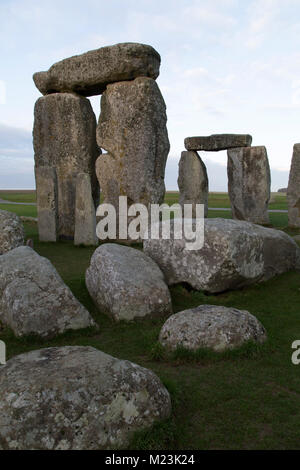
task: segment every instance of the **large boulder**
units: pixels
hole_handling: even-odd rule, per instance
[[[151,204],[160,204],[164,201],[165,189],[164,179],[166,163],[170,147],[166,125],[166,106],[157,84],[153,79],[143,77],[127,82],[120,82],[108,86],[101,100],[101,112],[97,129],[97,141],[99,146],[109,152],[99,157],[96,164],[96,170],[103,197],[103,202],[113,204],[118,214],[119,204],[119,196],[127,196],[129,206],[136,203],[141,203],[147,206]]]
[[[193,211],[192,213],[192,217],[196,217],[196,205],[199,204],[204,205],[204,214],[207,218],[208,210],[208,179],[206,167],[199,155],[194,151],[185,151],[182,152],[179,164],[179,170],[178,185],[180,193],[179,202],[182,207],[186,204],[192,204]]]
[[[23,225],[19,217],[15,214],[4,210],[0,210],[0,255],[14,249],[15,248],[24,245],[24,240],[25,234]]]
[[[300,228],[300,144],[295,144],[293,149],[293,153],[290,172],[289,176],[289,180],[287,192],[288,210],[288,222],[290,227],[296,228]]]
[[[185,148],[189,151],[218,151],[225,150],[233,148],[246,147],[251,146],[252,141],[252,137],[250,135],[236,134],[213,134],[215,135],[207,136],[187,137],[184,142]]]
[[[120,81],[128,80],[132,80],[137,77],[142,76],[150,77],[155,79],[159,76],[160,56],[151,46],[137,43],[121,43],[115,45],[93,50],[86,53],[68,58],[56,63],[46,72],[39,72],[34,74],[33,79],[35,84],[43,95],[58,92],[74,92],[84,96],[89,96],[101,94],[105,89],[108,84]]]
[[[94,203],[98,205],[99,195],[99,187],[95,172],[95,161],[101,152],[96,143],[96,118],[91,106],[90,101],[86,98],[69,93],[57,93],[39,98],[35,105],[33,138],[35,157],[35,167],[37,176],[40,167],[55,168],[57,180],[57,200],[54,205],[57,205],[58,217],[58,237],[73,239],[75,228],[75,214],[76,178],[78,173],[84,173],[89,174],[91,178],[92,192]],[[38,206],[48,192],[48,187],[42,184],[42,179],[37,178],[38,213],[43,209]]]
[[[156,421],[167,418],[171,411],[171,404],[168,392],[154,373],[131,362],[119,360],[91,347],[63,347],[38,350],[17,356],[8,361],[6,365],[0,368],[0,450],[99,450],[126,446],[133,432],[149,427]]]
[[[204,244],[202,248],[196,249],[186,249],[187,241],[184,237],[180,239],[174,239],[174,221],[171,221],[171,231],[169,239],[152,239],[144,240],[144,252],[156,262],[164,273],[167,284],[171,285],[184,282],[199,290],[215,293],[238,288],[260,281],[269,279],[277,274],[300,268],[300,250],[295,241],[285,233],[278,230],[262,227],[248,222],[225,219],[204,219]],[[196,230],[196,220],[192,220],[193,230]]]
[[[164,276],[159,268],[153,260],[140,251],[133,248],[115,244],[105,244],[96,249],[92,257],[90,265],[86,273],[86,284],[90,294],[96,304],[100,310],[108,314],[116,321],[125,320],[127,321],[152,315],[152,316],[172,313],[171,299],[169,291],[164,279]]]
[[[79,302],[65,284],[49,260],[38,255],[34,250],[27,246],[17,248],[5,254],[0,257],[0,322],[4,325],[10,327],[17,337],[32,334],[38,335],[44,338],[49,338],[69,330],[91,327],[96,325],[89,313]]]
[[[263,146],[249,147],[228,150],[228,190],[231,203],[233,219],[244,220],[255,223],[262,224],[269,224],[268,206],[270,199],[270,190],[271,180],[269,163],[266,148]]]
[[[175,350],[179,347],[194,351],[201,348],[209,348],[219,352],[237,347],[250,340],[260,343],[266,340],[266,333],[264,328],[258,320],[247,311],[243,311],[233,308],[227,308],[222,306],[206,305],[202,305],[196,308],[186,310],[175,314],[168,318],[161,330],[159,338],[160,343],[168,349]]]

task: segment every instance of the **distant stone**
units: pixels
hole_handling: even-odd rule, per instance
[[[99,187],[95,172],[95,161],[101,152],[96,143],[96,118],[88,99],[68,93],[56,93],[40,98],[35,104],[35,117],[33,137],[35,156],[35,168],[46,167],[51,167],[55,169],[57,177],[58,205],[58,236],[62,238],[73,239],[75,228],[75,206],[76,178],[78,173],[88,173],[91,177],[91,181],[93,198],[96,206],[99,199]],[[47,197],[47,189],[37,180],[37,193],[38,201]]]
[[[0,210],[0,255],[1,255],[17,247],[24,245],[25,239],[25,234],[23,225],[19,217],[15,214],[4,210]]]
[[[233,308],[227,308],[222,306],[206,305],[201,306],[183,311],[175,314],[168,318],[161,330],[159,340],[163,346],[171,350],[175,350],[179,347],[194,351],[201,348],[208,348],[218,352],[238,347],[250,340],[260,343],[266,341],[266,333],[264,328],[258,320],[247,311],[244,311]]]
[[[252,143],[252,138],[250,135],[236,134],[216,134],[209,136],[189,137],[185,139],[184,143],[186,150],[203,151],[220,151],[229,149],[233,148],[246,147],[250,147]]]
[[[0,367],[0,450],[102,450],[123,448],[128,445],[133,433],[150,427],[157,421],[168,418],[171,412],[171,400],[168,392],[154,372],[127,361],[117,359],[91,347],[75,346],[66,346],[38,350],[16,356],[9,360],[5,366]]]
[[[96,234],[96,212],[94,202],[92,196],[91,179],[89,174],[81,173],[77,175],[76,182],[76,193],[75,216],[75,230],[74,245],[84,245],[89,246],[94,245],[98,245],[98,240]]]
[[[268,210],[268,206],[270,199],[270,190],[271,180],[269,163],[266,149],[263,145],[258,147],[251,147],[228,150],[228,188],[232,211],[233,218],[239,220],[244,220],[258,224],[270,224]]]
[[[172,313],[171,297],[162,272],[154,261],[142,252],[136,249],[116,244],[105,244],[97,248],[92,257],[90,265],[86,272],[86,284],[89,292],[95,303],[101,312],[109,314],[116,321],[124,320],[128,321],[149,316],[156,316]]]
[[[165,189],[164,179],[166,163],[170,147],[166,124],[167,120],[165,103],[157,84],[152,78],[141,77],[132,81],[116,83],[108,86],[101,100],[101,112],[97,129],[97,141],[99,146],[109,152],[99,157],[96,164],[96,170],[103,197],[103,203],[111,203],[119,214],[119,196],[128,196],[128,206],[138,203],[142,203],[147,207],[151,204],[160,204],[164,201]]]
[[[280,193],[287,193],[287,188],[280,188],[280,190],[279,188],[277,192]]]
[[[277,275],[288,271],[300,269],[300,249],[294,240],[285,233],[278,230],[262,227],[248,222],[236,221],[229,219],[204,219],[204,244],[202,248],[189,250],[186,247],[186,239],[174,239],[174,219],[171,223],[171,234],[170,239],[149,239],[144,241],[144,252],[156,262],[164,274],[168,286],[180,283],[187,283],[195,289],[212,293],[216,293],[249,285],[259,281],[267,280]],[[196,231],[196,220],[193,219],[193,230]],[[160,225],[167,223],[163,221]]]
[[[180,205],[184,208],[184,204],[193,204],[192,218],[196,218],[196,204],[204,204],[204,215],[207,216],[208,212],[208,180],[206,167],[204,163],[197,153],[193,151],[185,151],[182,152],[179,164],[179,170],[178,185],[180,193],[179,200]]]
[[[36,185],[38,189],[37,194],[38,229],[39,235],[39,240],[45,242],[57,242],[58,226],[58,197],[57,178],[55,168],[46,166],[44,167],[37,167],[35,170]]]
[[[26,335],[34,334],[46,338],[50,338],[69,330],[91,327],[96,325],[89,313],[79,302],[65,284],[49,260],[40,256],[29,246],[16,248],[0,257],[0,322],[4,325],[10,327],[16,336],[20,337]]]
[[[300,144],[295,144],[293,149],[293,153],[290,172],[289,177],[289,181],[287,193],[288,209],[288,223],[290,227],[296,228],[300,227]]]
[[[107,85],[116,82],[134,79],[143,76],[155,79],[159,76],[160,56],[151,46],[137,43],[121,43],[115,45],[93,50],[86,53],[68,58],[56,63],[46,72],[39,72],[34,74],[33,79],[36,86],[43,95],[47,94],[61,92],[74,92],[80,95],[87,96],[97,95],[103,93]]]

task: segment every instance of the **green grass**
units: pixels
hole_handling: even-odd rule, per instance
[[[2,190],[4,191],[0,191],[0,199],[7,200],[12,202],[16,202],[35,203],[36,201],[36,192],[34,191],[23,191],[25,192],[19,191],[8,191]]]
[[[268,331],[268,341],[265,345],[257,347],[250,344],[229,353],[219,354],[203,351],[192,354],[180,349],[172,355],[168,355],[157,345],[158,335],[165,318],[116,324],[96,309],[85,287],[84,275],[94,248],[74,247],[71,242],[60,242],[56,244],[38,242],[36,225],[25,223],[27,236],[33,238],[37,252],[50,259],[74,294],[89,310],[100,326],[100,331],[90,330],[71,332],[50,341],[43,341],[37,338],[16,339],[8,329],[2,330],[1,339],[6,341],[9,357],[29,350],[52,346],[75,345],[90,345],[116,357],[133,361],[154,371],[168,388],[172,396],[173,412],[170,419],[134,436],[129,449],[299,449],[300,403],[300,368],[291,364],[291,343],[300,337],[300,322],[299,318],[300,288],[299,275],[293,272],[285,274],[273,280],[244,289],[215,296],[208,296],[181,286],[171,287],[171,293],[175,312],[202,304],[224,305],[248,310],[259,318]]]
[[[75,345],[90,345],[116,357],[129,360],[153,370],[161,379],[170,392],[172,400],[172,416],[162,423],[157,423],[150,429],[135,434],[130,445],[130,449],[272,449],[300,449],[299,433],[300,423],[300,367],[291,364],[292,342],[300,338],[300,278],[298,273],[292,272],[280,276],[270,281],[239,290],[217,295],[206,295],[180,285],[170,288],[174,312],[204,304],[222,305],[248,310],[262,322],[268,332],[268,340],[262,347],[249,343],[233,352],[218,354],[203,350],[191,353],[179,348],[174,354],[167,353],[158,343],[159,332],[166,318],[148,319],[131,323],[116,323],[96,309],[85,286],[84,275],[94,249],[74,246],[72,242],[42,243],[38,241],[36,224],[25,223],[27,237],[32,238],[37,253],[49,258],[74,294],[86,307],[100,326],[99,331],[90,330],[70,332],[47,342],[34,337],[18,339],[7,329],[0,331],[0,338],[6,342],[9,357],[34,349],[52,346]],[[294,234],[300,232],[287,230],[287,214],[270,214],[273,225]],[[231,217],[231,212],[211,211],[209,217]],[[24,211],[29,206],[18,206]]]
[[[0,204],[0,209],[3,210],[9,211],[15,213],[20,216],[35,217],[37,217],[37,210],[36,206],[32,206],[30,205],[26,206],[11,204]]]

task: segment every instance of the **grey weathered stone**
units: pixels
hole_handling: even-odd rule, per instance
[[[163,202],[165,191],[164,177],[167,158],[170,149],[166,124],[166,107],[162,96],[156,83],[152,78],[137,78],[133,81],[116,83],[108,86],[101,100],[101,112],[97,132],[97,141],[99,146],[105,149],[109,153],[99,156],[96,165],[96,170],[103,196],[103,202],[113,204],[118,212],[119,196],[127,196],[129,206],[135,203],[141,203],[147,206],[151,203],[159,204]]]
[[[45,242],[57,242],[58,224],[58,201],[57,178],[55,168],[46,166],[44,167],[35,167],[35,173],[37,192],[37,201],[38,223],[39,240]]]
[[[196,204],[201,204],[205,205],[204,212],[205,217],[207,217],[208,211],[208,180],[206,167],[204,163],[197,153],[193,151],[185,151],[182,152],[179,164],[179,170],[178,185],[180,193],[179,200],[180,205],[184,206],[184,204],[193,204],[193,210],[192,217],[196,217]]]
[[[91,263],[86,273],[86,284],[91,296],[100,310],[109,315],[116,321],[124,320],[128,321],[137,318],[172,313],[171,297],[163,275],[156,263],[150,258],[140,251],[136,249],[115,244],[104,244],[95,251],[91,259]]]
[[[295,144],[293,149],[293,153],[290,172],[289,176],[289,180],[287,192],[288,210],[288,222],[290,227],[296,228],[300,227],[300,144]]]
[[[252,147],[228,150],[228,186],[229,196],[231,201],[232,213],[234,219],[243,220],[260,224],[269,224],[268,206],[270,198],[270,190],[271,180],[269,163],[266,149],[264,146]]]
[[[46,72],[41,72],[35,73],[33,77],[35,84],[43,95],[56,92],[75,92],[84,96],[89,96],[101,94],[105,89],[108,84],[126,80],[131,80],[137,77],[144,76],[155,79],[159,76],[160,56],[151,46],[137,43],[121,43],[115,45],[93,50],[86,53],[68,58],[56,63]]]
[[[58,233],[59,237],[73,238],[75,227],[75,201],[76,179],[77,174],[81,172],[91,175],[93,199],[97,205],[99,194],[99,187],[95,173],[95,161],[101,152],[96,143],[96,119],[88,99],[68,93],[57,93],[40,98],[35,104],[35,118],[33,135],[35,156],[35,168],[52,167],[56,169],[58,189]],[[37,192],[42,194],[44,190],[37,185]]]
[[[40,256],[29,246],[16,248],[0,257],[0,322],[12,329],[16,336],[21,336],[33,334],[49,338],[66,331],[94,326],[95,324],[88,312],[73,295],[71,291],[63,282],[61,278],[49,260]]]
[[[158,264],[165,276],[167,284],[171,285],[183,282],[187,283],[196,289],[216,293],[249,285],[258,281],[266,280],[280,273],[300,268],[300,250],[295,241],[284,232],[259,226],[252,223],[227,219],[204,219],[204,245],[201,249],[193,250],[186,250],[186,239],[178,240],[174,238],[174,221],[171,222],[171,236],[169,240],[159,239],[149,239],[144,241],[144,252]],[[196,222],[194,219],[193,224],[194,231]]]
[[[23,225],[19,217],[15,214],[4,210],[0,210],[0,255],[9,251],[17,247],[24,245],[24,241],[25,234]]]
[[[9,360],[5,366],[0,367],[0,450],[97,450],[114,449],[128,445],[133,433],[151,426],[154,422],[169,417],[171,410],[171,403],[169,394],[157,376],[151,371],[128,361],[117,359],[91,347],[68,346],[37,350],[17,356]]]
[[[287,193],[287,188],[280,188],[280,190],[279,188],[277,192],[280,193]]]
[[[98,240],[96,234],[96,212],[94,202],[92,196],[91,179],[89,174],[81,173],[77,175],[76,182],[76,193],[75,216],[75,228],[74,245],[80,245],[82,244],[87,246],[94,245],[98,245]]]
[[[266,340],[266,333],[264,328],[257,318],[252,315],[247,311],[244,311],[233,308],[227,308],[222,306],[206,305],[201,306],[183,311],[175,314],[168,318],[161,330],[159,340],[163,346],[171,350],[175,350],[179,347],[194,351],[201,348],[209,348],[219,352],[237,347],[250,340],[260,343]]]
[[[187,150],[201,151],[220,151],[230,149],[232,148],[247,147],[251,146],[252,140],[252,136],[248,135],[238,134],[216,134],[209,136],[189,137],[184,140],[184,145]]]

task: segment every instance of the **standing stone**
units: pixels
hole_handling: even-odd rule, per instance
[[[96,119],[89,100],[83,97],[67,93],[56,93],[39,98],[35,106],[35,120],[33,134],[35,157],[35,167],[54,167],[57,175],[58,203],[58,237],[73,239],[75,227],[75,201],[76,179],[77,174],[83,172],[91,175],[92,192],[95,203],[97,205],[99,189],[94,168],[95,162],[100,152],[96,142]],[[39,187],[39,181],[37,181],[37,193],[43,193],[43,187]]]
[[[86,53],[68,58],[56,63],[46,72],[37,72],[33,77],[35,84],[40,91],[44,95],[57,92],[75,92],[84,96],[90,96],[100,94],[105,91],[106,86],[111,83],[127,80],[132,80],[137,77],[142,76],[150,77],[155,79],[159,76],[160,56],[156,50],[151,46],[137,43],[121,43],[115,45],[93,50]]]
[[[266,148],[263,146],[250,147],[228,150],[228,189],[231,202],[233,219],[244,220],[259,224],[269,224],[268,205],[270,198],[270,185],[271,183],[270,170]]]
[[[57,242],[58,218],[58,208],[57,179],[55,168],[49,167],[37,167],[35,170],[35,174],[37,190],[37,200],[38,224],[39,240],[45,242]]]
[[[25,239],[25,234],[23,224],[19,216],[14,213],[9,212],[5,210],[0,210],[0,255],[8,252],[20,246],[24,245]]]
[[[74,244],[78,245],[82,244],[87,246],[99,244],[96,234],[96,214],[94,202],[92,196],[91,179],[89,174],[81,173],[77,175],[76,182],[76,196],[75,219],[75,231]]]
[[[182,207],[185,204],[193,204],[192,218],[196,218],[196,204],[204,204],[205,208],[204,211],[205,217],[207,217],[208,211],[208,180],[206,167],[204,163],[197,153],[193,151],[186,151],[182,152],[179,164],[179,174],[178,183],[180,194],[179,202]]]
[[[295,144],[293,150],[293,154],[290,172],[288,188],[287,192],[288,208],[288,222],[290,227],[300,227],[300,144]]]
[[[166,106],[158,86],[152,78],[141,77],[131,81],[116,83],[108,86],[101,99],[101,113],[97,130],[97,141],[99,146],[105,149],[109,153],[99,156],[96,165],[96,170],[103,196],[103,202],[113,204],[118,212],[119,196],[127,196],[129,206],[135,203],[141,203],[147,206],[152,203],[159,204],[163,202],[165,191],[164,177],[167,158],[170,147],[166,125]]]

